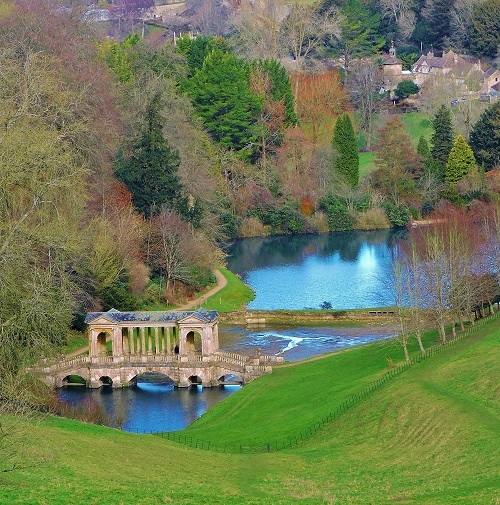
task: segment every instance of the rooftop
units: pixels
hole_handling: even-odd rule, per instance
[[[105,312],[94,312],[88,313],[85,319],[85,323],[89,323],[100,317],[104,317],[117,323],[124,322],[150,322],[154,323],[163,322],[176,322],[191,316],[199,319],[208,323],[215,321],[217,317],[217,311],[213,310],[209,311],[203,308],[193,311],[138,311],[122,312],[113,308]]]

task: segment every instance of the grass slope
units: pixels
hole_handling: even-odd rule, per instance
[[[247,303],[254,299],[254,294],[250,287],[245,284],[240,278],[230,271],[224,268],[219,268],[219,271],[223,274],[227,281],[227,285],[214,295],[206,300],[202,305],[209,310],[216,310],[221,313],[244,309]]]
[[[499,415],[498,411],[500,322],[496,321],[438,355],[413,367],[328,425],[313,438],[291,450],[257,454],[224,454],[187,448],[153,436],[140,436],[68,420],[52,418],[33,428],[35,446],[48,448],[50,459],[44,464],[0,476],[0,503],[17,504],[193,504],[376,504],[498,504],[500,481],[498,471],[498,455],[500,451]],[[283,427],[299,418],[301,425],[321,401],[328,405],[335,394],[328,383],[340,381],[345,389],[350,380],[355,389],[361,386],[365,376],[376,374],[380,367],[375,357],[373,364],[358,348],[329,358],[281,369],[274,389],[271,382],[259,392],[251,385],[241,390],[251,390],[229,409],[224,405],[202,418],[207,430],[219,429],[217,424],[224,421],[228,438],[242,431],[238,425],[243,419],[247,429],[257,434],[259,426],[270,426],[263,405],[278,401],[277,389],[288,402],[275,405],[274,421]],[[312,404],[300,394],[295,396],[292,389],[299,387],[295,376],[299,375],[310,392]],[[318,382],[314,366],[321,368],[329,362],[330,374]],[[368,355],[374,353],[374,346],[363,348]],[[382,356],[381,350],[373,355]]]

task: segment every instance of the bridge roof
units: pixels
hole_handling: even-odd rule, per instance
[[[177,322],[191,316],[208,323],[215,321],[217,317],[217,311],[213,310],[209,311],[203,308],[193,311],[136,311],[122,312],[113,308],[105,312],[96,312],[86,313],[85,323],[90,323],[100,317],[104,317],[109,320],[117,323],[126,322],[149,322],[153,323],[166,322]]]

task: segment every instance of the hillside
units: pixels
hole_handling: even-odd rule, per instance
[[[141,436],[52,417],[34,428],[34,446],[47,449],[48,460],[40,465],[3,475],[0,481],[0,502],[12,504],[74,503],[125,504],[192,503],[217,504],[319,504],[328,503],[371,504],[394,503],[417,504],[492,504],[497,499],[499,486],[498,461],[500,430],[498,404],[500,324],[497,320],[436,356],[413,367],[381,388],[366,400],[355,406],[312,438],[292,449],[260,454],[226,454],[187,448],[154,436]],[[359,389],[368,378],[381,370],[378,359],[383,353],[368,346],[308,363],[283,368],[272,376],[249,385],[202,417],[187,433],[219,433],[229,440],[242,432],[242,419],[249,434],[265,437],[275,423],[280,434],[287,425],[294,428],[307,422],[319,412],[321,403],[327,408],[348,392],[344,384],[351,383],[353,389]],[[310,398],[305,398],[301,391],[310,391]],[[263,405],[275,405],[274,409],[265,410]],[[315,372],[324,374],[320,381]]]

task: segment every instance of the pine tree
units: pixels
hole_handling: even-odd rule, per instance
[[[252,93],[250,87],[249,68],[244,61],[229,53],[224,53],[214,50],[206,57],[202,67],[198,69],[187,85],[187,89],[196,110],[203,121],[205,126],[215,140],[225,147],[237,150],[242,158],[249,158],[254,152],[257,145],[257,133],[256,122],[262,106],[260,98]]]
[[[356,139],[352,122],[349,114],[345,113],[339,116],[335,124],[332,143],[337,152],[337,157],[335,161],[335,166],[338,172],[344,176],[347,181],[352,187],[357,187],[359,180],[359,157]]]
[[[145,126],[140,138],[134,146],[131,157],[127,160],[123,158],[117,161],[116,175],[127,187],[132,194],[132,201],[135,208],[142,214],[146,216],[159,212],[164,204],[172,208],[181,200],[182,188],[179,177],[177,173],[180,162],[178,153],[170,147],[163,134],[163,120],[159,112],[161,103],[157,94],[147,107]]]
[[[427,141],[425,137],[421,134],[417,147],[417,152],[421,157],[425,170],[428,172],[432,171],[432,161],[430,149]]]
[[[451,149],[448,161],[446,165],[446,169],[445,180],[451,185],[456,185],[461,179],[477,170],[477,164],[472,150],[465,140],[463,136],[459,135],[456,140],[452,149]]]
[[[498,101],[485,110],[473,127],[470,136],[470,145],[474,152],[476,159],[479,164],[484,166],[486,170],[491,170],[496,165],[500,164],[500,101]]]
[[[444,180],[445,170],[446,165],[451,150],[453,146],[453,136],[451,116],[450,110],[446,106],[442,105],[438,110],[433,121],[434,132],[431,137],[431,142],[432,146],[431,153],[433,160],[435,174],[440,181]]]

